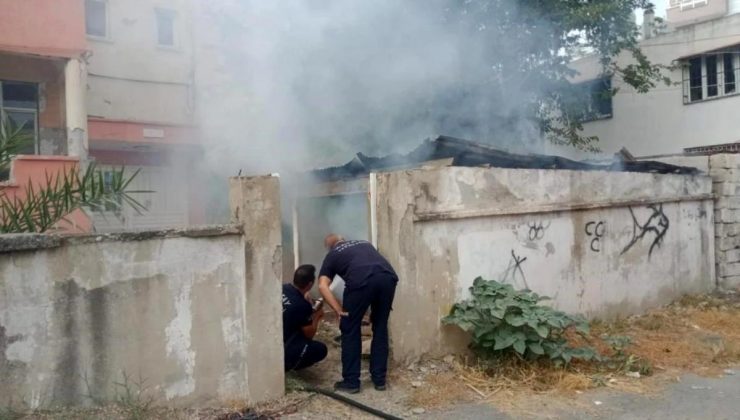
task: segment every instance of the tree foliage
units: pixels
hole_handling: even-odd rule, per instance
[[[0,185],[0,233],[42,233],[51,229],[77,209],[88,208],[94,211],[110,210],[117,211],[124,205],[130,206],[138,212],[146,209],[132,195],[138,193],[144,193],[149,191],[133,191],[128,188],[139,171],[129,176],[124,174],[124,168],[113,171],[110,179],[105,180],[102,172],[96,169],[95,163],[90,163],[85,170],[75,167],[52,174],[47,173],[43,183],[36,184],[29,180],[25,188],[25,193],[20,196],[9,196],[5,190],[7,186]],[[8,173],[13,156],[33,139],[23,131],[23,127],[15,126],[8,118],[1,118],[0,123],[0,174]]]
[[[582,136],[582,119],[585,96],[574,89],[570,81],[576,74],[570,63],[585,53],[596,56],[604,74],[615,81],[614,85],[631,87],[642,94],[661,83],[671,83],[664,73],[668,67],[650,62],[639,47],[639,29],[634,20],[634,9],[646,9],[654,7],[648,0],[445,0],[448,6],[449,20],[474,36],[483,37],[490,47],[489,55],[492,72],[492,93],[519,103],[517,110],[537,124],[544,135],[555,143],[572,145],[582,149],[594,149],[596,138]],[[610,94],[615,94],[618,88],[614,88]]]
[[[589,331],[588,322],[580,317],[572,316],[539,303],[548,299],[526,290],[517,291],[510,285],[478,277],[470,289],[471,299],[455,304],[449,315],[443,319],[444,323],[456,325],[471,334],[472,348],[485,357],[496,357],[506,354],[514,353],[532,359],[546,357],[558,363],[568,363],[573,359],[590,360],[599,357],[592,348],[574,348],[569,345],[564,333],[571,329],[586,335]]]

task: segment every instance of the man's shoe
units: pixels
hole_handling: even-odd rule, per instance
[[[347,384],[345,381],[339,381],[334,384],[334,390],[344,392],[350,394],[356,394],[360,392],[360,387],[359,385],[355,386]]]
[[[374,384],[374,387],[376,391],[384,391],[388,388],[386,388],[386,384]]]

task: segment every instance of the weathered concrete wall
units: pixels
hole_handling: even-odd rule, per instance
[[[249,401],[262,401],[284,394],[284,387],[282,325],[282,238],[280,190],[279,178],[275,176],[263,176],[261,177],[235,177],[230,179],[229,186],[230,205],[232,222],[241,225],[245,233],[244,253],[247,281],[245,292],[247,302],[260,302],[254,305],[246,305],[243,312],[245,327],[249,333],[245,338],[245,345],[250,349],[246,354],[246,363],[250,367],[247,377]]]
[[[467,290],[476,276],[503,281],[553,297],[553,305],[566,311],[583,313],[591,317],[610,317],[635,313],[655,305],[666,303],[684,293],[710,290],[714,285],[714,260],[712,183],[709,177],[626,173],[468,168],[460,167],[376,174],[377,191],[374,199],[378,246],[398,271],[400,279],[391,322],[394,357],[402,360],[426,353],[439,355],[460,349],[466,342],[455,327],[441,327],[440,320],[455,302],[467,296]]]
[[[716,198],[715,207],[715,234],[716,266],[718,285],[725,288],[740,287],[740,156],[735,154],[718,154],[709,157],[710,168],[709,172],[712,178]]]
[[[276,178],[240,178],[231,184],[239,189],[232,195],[233,206],[243,209],[236,225],[175,231],[143,232],[82,237],[9,235],[0,237],[0,408],[23,401],[34,407],[87,404],[95,399],[110,400],[126,390],[120,385],[127,376],[132,392],[142,388],[145,398],[153,397],[158,404],[200,406],[237,401],[252,403],[282,396],[284,392],[280,300],[280,217]],[[249,208],[252,203],[259,203],[260,208]]]

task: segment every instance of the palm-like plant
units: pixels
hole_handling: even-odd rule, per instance
[[[0,233],[42,233],[50,230],[76,210],[86,208],[96,211],[110,210],[119,211],[123,205],[128,205],[138,212],[146,210],[131,194],[146,193],[150,191],[130,191],[129,186],[138,173],[138,170],[128,177],[124,173],[124,168],[114,171],[107,184],[101,171],[96,169],[95,163],[90,163],[84,171],[74,167],[55,174],[46,174],[45,182],[38,184],[29,181],[24,195],[11,197],[4,192],[4,187],[0,184]],[[0,116],[0,176],[8,173],[12,157],[34,139],[4,116]]]

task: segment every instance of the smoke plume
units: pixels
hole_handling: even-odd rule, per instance
[[[278,172],[288,169],[308,169],[346,162],[358,151],[374,156],[407,151],[426,138],[444,134],[482,141],[514,149],[540,144],[540,136],[535,124],[526,118],[527,97],[536,87],[528,84],[526,75],[519,74],[507,63],[528,47],[517,43],[519,38],[466,17],[466,1],[432,0],[283,0],[279,1],[245,0],[198,1],[195,14],[197,32],[196,79],[199,122],[205,137],[206,161],[209,167],[231,176],[241,169],[248,173]],[[501,0],[512,8],[517,2]],[[535,30],[548,30],[543,22]]]

